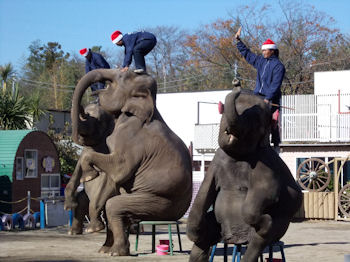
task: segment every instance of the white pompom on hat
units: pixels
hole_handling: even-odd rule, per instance
[[[86,48],[84,48],[79,51],[82,56],[86,57],[88,55],[88,51],[90,51]]]
[[[111,36],[111,39],[114,44],[118,43],[123,37],[123,36],[121,32],[117,30],[118,31],[113,32]]]
[[[263,43],[262,48],[262,50],[271,49],[277,49],[277,47],[275,43],[270,39],[268,39]]]

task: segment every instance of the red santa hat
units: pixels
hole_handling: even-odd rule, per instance
[[[72,175],[73,174],[67,173],[69,174],[64,174],[64,177],[70,179]]]
[[[120,41],[123,37],[122,33],[121,32],[117,30],[118,31],[113,32],[111,36],[111,39],[114,44],[115,44]]]
[[[86,48],[84,48],[80,50],[80,54],[85,57],[88,55],[88,49]]]
[[[271,49],[277,49],[277,47],[275,43],[270,39],[268,39],[263,43],[262,48],[262,50]]]

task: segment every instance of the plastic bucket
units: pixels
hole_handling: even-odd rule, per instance
[[[159,240],[159,244],[162,245],[168,245],[169,247],[169,240],[167,239],[165,240]]]
[[[157,245],[156,250],[156,254],[159,255],[168,255],[168,253],[169,245],[161,244],[163,245]]]

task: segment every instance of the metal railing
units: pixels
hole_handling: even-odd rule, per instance
[[[296,110],[287,109],[283,109],[281,113],[281,140],[285,142],[350,142],[350,110],[345,106],[350,104],[350,94],[330,94],[328,95],[298,95],[282,96],[282,105],[288,108],[293,108]],[[342,104],[339,103],[341,99]]]
[[[289,108],[293,108],[295,110],[284,108],[281,111],[280,117],[281,137],[282,142],[346,142],[350,142],[350,108],[346,107],[350,105],[350,94],[332,94],[328,95],[290,95],[282,97],[282,105]],[[204,151],[218,148],[218,142],[219,122],[212,124],[199,124],[195,125],[194,134],[194,149]]]

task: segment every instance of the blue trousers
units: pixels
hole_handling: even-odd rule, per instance
[[[144,39],[139,41],[135,46],[133,50],[133,53],[135,64],[136,69],[144,69],[142,70],[146,71],[145,59],[144,57],[153,49],[157,42],[155,38],[153,39]]]

